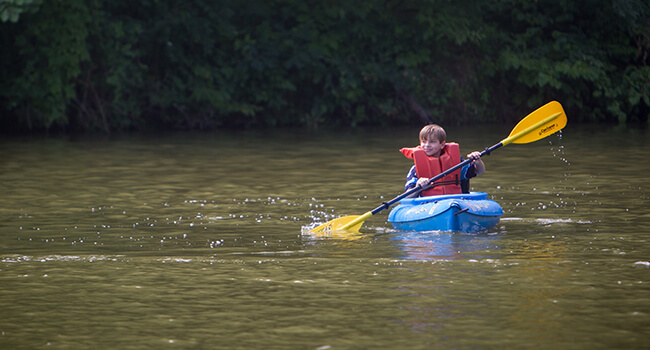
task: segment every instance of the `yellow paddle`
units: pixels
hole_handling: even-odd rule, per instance
[[[532,112],[518,123],[507,138],[481,152],[481,157],[488,155],[493,151],[503,146],[513,143],[518,143],[520,144],[534,142],[558,131],[565,127],[567,123],[567,118],[560,103],[556,101],[552,101]],[[402,199],[419,192],[426,188],[417,186],[372,210],[360,216],[345,216],[329,221],[310,230],[310,233],[327,233],[335,231],[341,231],[358,232],[364,221],[373,215],[383,210],[388,208]],[[468,159],[434,177],[429,180],[429,186],[438,180],[466,165],[472,162],[472,159]]]

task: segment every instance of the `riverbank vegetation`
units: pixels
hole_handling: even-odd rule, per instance
[[[24,132],[36,130],[103,131],[152,128],[201,129],[233,127],[320,126],[392,125],[433,121],[444,124],[515,121],[550,100],[560,100],[573,122],[647,122],[650,109],[650,6],[645,0],[596,1],[448,0],[411,1],[373,0],[343,1],[277,0],[203,0],[183,1],[161,0],[0,0],[0,129]]]

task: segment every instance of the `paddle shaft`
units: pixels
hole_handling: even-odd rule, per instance
[[[337,229],[341,230],[346,230],[364,221],[373,215],[383,210],[388,208],[400,200],[429,188],[436,181],[452,173],[473,161],[473,159],[467,159],[434,177],[429,180],[427,186],[423,187],[417,186],[413,189],[409,190],[387,202],[383,202],[380,206],[362,215]],[[562,115],[564,111],[561,111],[541,120],[538,122],[504,139],[500,142],[488,148],[481,152],[480,157],[488,155],[493,151],[499,148],[515,141],[525,136],[552,121]],[[539,134],[534,139],[542,138],[559,130],[566,124],[566,118],[564,124],[559,126],[555,125],[539,130]],[[530,118],[535,112],[528,116],[524,120]],[[532,142],[529,140],[523,143]]]
[[[346,230],[376,214],[383,210],[391,207],[392,205],[409,196],[420,192],[429,188],[431,184],[447,175],[472,162],[474,159],[468,159],[430,179],[427,186],[423,187],[418,186],[403,193],[387,202],[383,202],[381,205],[344,225],[339,228],[341,230]],[[481,157],[486,155],[504,145],[501,142],[491,147],[487,148],[481,153]]]
[[[450,174],[468,164],[474,161],[472,159],[468,159],[446,170],[441,173],[430,179],[427,187],[421,187],[417,186],[414,188],[409,190],[387,202],[382,203],[382,204],[370,212],[374,215],[384,209],[386,209],[401,200],[413,194],[415,194],[429,188],[436,181]],[[487,148],[481,153],[481,157],[488,155],[493,151],[503,146],[502,142],[499,143]]]
[[[409,196],[430,188],[431,185],[436,181],[452,173],[473,161],[473,159],[468,159],[442,172],[429,180],[427,186],[423,187],[416,186],[416,187],[396,197],[389,201],[384,203],[371,211],[372,215],[373,215],[383,210],[388,208],[397,202]],[[556,113],[538,122],[513,136],[509,137],[494,145],[485,149],[479,156],[482,157],[489,155],[493,151],[505,145],[515,141],[519,138],[526,135],[536,129],[558,117],[562,113]]]

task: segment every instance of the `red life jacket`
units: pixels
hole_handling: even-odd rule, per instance
[[[450,142],[445,144],[439,157],[429,157],[420,146],[412,148],[403,148],[399,150],[409,159],[413,159],[416,167],[416,172],[419,178],[432,178],[446,170],[460,163],[461,159],[459,145],[455,143]],[[427,196],[449,194],[462,194],[460,183],[461,171],[459,169],[433,183],[443,183],[433,188],[422,192],[420,196]]]

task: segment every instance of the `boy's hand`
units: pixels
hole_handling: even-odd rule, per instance
[[[467,155],[468,159],[472,159],[475,167],[476,175],[480,175],[484,173],[485,171],[485,165],[481,159],[481,152],[477,151],[475,151]]]
[[[429,182],[430,179],[428,178],[418,178],[417,182],[417,186],[418,186],[422,188],[427,186]]]
[[[467,157],[468,159],[477,160],[481,158],[481,152],[475,151],[467,155]]]

